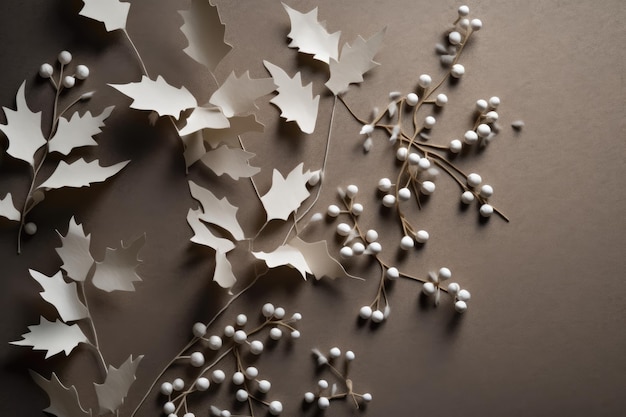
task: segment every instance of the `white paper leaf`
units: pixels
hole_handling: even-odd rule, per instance
[[[227,117],[231,117],[236,115],[241,116],[253,112],[258,109],[255,104],[255,100],[274,91],[276,87],[271,78],[251,79],[247,70],[241,77],[237,77],[233,71],[222,85],[214,92],[209,101],[210,103],[220,107]]]
[[[63,276],[61,271],[57,272],[54,276],[49,277],[35,270],[29,269],[30,275],[43,287],[44,291],[40,293],[41,297],[56,308],[61,318],[64,322],[68,322],[82,319],[88,317],[89,313],[86,307],[78,297],[77,286],[75,282],[68,283],[64,281]]]
[[[293,211],[297,210],[300,206],[310,195],[307,185],[308,181],[316,172],[307,171],[303,173],[303,163],[301,163],[290,172],[285,179],[278,170],[274,169],[273,174],[272,185],[269,191],[260,198],[266,211],[268,221],[274,219],[278,219],[287,220]]]
[[[67,155],[75,148],[85,146],[95,146],[98,144],[91,138],[101,132],[100,128],[104,126],[104,122],[110,115],[115,106],[110,106],[103,110],[101,114],[97,116],[92,116],[88,110],[82,117],[76,111],[69,120],[62,117],[59,120],[57,131],[49,142],[49,152],[58,152]]]
[[[9,342],[14,345],[30,346],[35,350],[46,350],[46,359],[58,353],[64,352],[67,357],[75,347],[80,343],[89,343],[87,338],[76,323],[70,326],[57,319],[55,322],[48,321],[42,316],[40,319],[40,324],[36,325],[28,326],[29,332],[22,335],[23,340]]]
[[[302,240],[296,236],[288,243],[293,247],[299,250],[306,261],[310,269],[312,274],[317,280],[326,277],[333,279],[347,277],[354,278],[346,272],[342,265],[335,259],[330,256],[326,240],[310,243]]]
[[[260,172],[260,168],[250,166],[248,160],[257,155],[238,149],[230,148],[224,145],[216,149],[208,152],[200,159],[203,163],[219,176],[226,174],[235,180],[251,177]]]
[[[232,48],[224,42],[224,37],[225,29],[220,17],[217,9],[210,1],[204,0],[192,0],[190,10],[179,11],[184,20],[184,24],[180,29],[186,37],[188,41],[188,45],[184,50],[185,53],[198,62],[204,65],[212,72],[222,59]]]
[[[278,87],[277,89],[278,95],[271,99],[270,102],[276,105],[281,111],[281,116],[288,121],[296,121],[302,132],[311,134],[314,131],[316,122],[320,96],[313,97],[312,86],[312,82],[306,86],[302,85],[301,76],[300,71],[291,79],[286,72],[279,67],[265,60],[264,64],[272,76],[274,82]]]
[[[42,411],[60,417],[81,417],[92,416],[91,412],[85,411],[81,406],[76,388],[73,385],[68,388],[63,385],[54,372],[49,381],[34,371],[30,371],[31,376],[37,385],[38,385],[48,394],[50,405]]]
[[[268,253],[264,252],[251,252],[256,258],[264,261],[269,268],[274,268],[282,266],[289,266],[296,269],[305,280],[307,278],[306,274],[312,274],[308,264],[299,249],[288,244],[277,247],[274,251]]]
[[[178,131],[180,136],[185,136],[203,129],[224,129],[230,127],[230,123],[226,117],[219,108],[196,107],[189,116],[186,121],[186,125]]]
[[[332,91],[335,96],[346,91],[351,83],[359,83],[363,81],[363,74],[379,65],[373,59],[381,44],[385,33],[385,28],[366,41],[360,35],[351,47],[348,43],[343,45],[339,60],[331,60],[329,64],[331,77],[325,85]]]
[[[264,126],[256,120],[256,115],[250,115],[243,117],[238,117],[236,116],[229,119],[230,123],[230,127],[226,129],[216,130],[207,129],[202,131],[203,140],[213,148],[217,148],[221,143],[226,143],[234,145],[239,143],[237,137],[245,133],[252,132],[263,132]]]
[[[57,253],[63,262],[61,267],[66,273],[69,278],[75,281],[84,281],[87,277],[88,272],[94,264],[94,260],[89,250],[90,244],[90,234],[85,235],[82,225],[78,224],[73,216],[69,222],[67,234],[64,236],[57,231],[61,239],[62,246],[55,249]]]
[[[184,147],[184,152],[183,154],[187,168],[189,167],[201,159],[205,154],[207,152],[205,142],[201,130],[181,137],[182,142]]]
[[[319,23],[317,15],[318,10],[317,7],[307,13],[302,13],[282,3],[289,16],[291,23],[291,30],[288,36],[292,41],[288,46],[292,48],[298,48],[300,52],[314,55],[313,58],[328,63],[330,59],[337,59],[338,55],[338,45],[341,32],[339,31],[329,35],[326,29],[324,23]]]
[[[155,81],[143,75],[140,82],[124,84],[107,84],[134,100],[129,107],[140,110],[156,111],[160,116],[168,115],[178,119],[182,111],[191,108],[196,108],[198,104],[195,98],[185,87],[177,88],[169,84],[159,75]]]
[[[116,174],[127,165],[131,161],[124,161],[110,166],[104,167],[100,166],[98,160],[94,160],[88,163],[82,157],[69,165],[64,161],[60,161],[58,166],[49,178],[37,188],[50,189],[56,189],[66,187],[71,187],[78,188],[91,185],[93,183],[102,182]]]
[[[145,242],[145,234],[126,245],[121,241],[121,248],[117,249],[107,248],[103,262],[96,262],[96,267],[93,278],[93,285],[106,292],[118,291],[136,291],[132,282],[141,281],[135,270],[142,261],[138,258],[138,254]]]
[[[221,287],[229,290],[233,287],[237,280],[233,273],[231,264],[227,258],[225,253],[219,250],[216,250],[216,263],[214,275],[213,280]]]
[[[219,199],[209,190],[203,188],[189,180],[189,186],[192,197],[202,204],[203,212],[198,218],[208,223],[216,225],[227,231],[238,241],[245,240],[244,233],[236,218],[238,208],[229,203],[226,197]]]
[[[78,14],[104,23],[106,30],[109,32],[119,29],[125,29],[126,27],[127,16],[130,8],[130,3],[121,2],[118,0],[83,0],[84,6]]]
[[[143,355],[138,356],[133,362],[132,354],[118,369],[109,364],[106,378],[103,384],[94,383],[94,387],[96,392],[100,409],[99,414],[114,413],[123,404],[131,386],[136,379],[136,372],[139,364],[143,357]]]
[[[0,199],[0,216],[8,219],[14,221],[20,221],[21,217],[20,211],[16,209],[13,200],[11,193],[7,193],[7,195],[2,199]]]
[[[194,233],[194,235],[190,240],[197,244],[210,247],[217,251],[220,251],[224,253],[228,252],[235,248],[235,245],[229,240],[215,236],[210,230],[200,219],[203,214],[200,209],[196,210],[189,209],[187,217],[187,221]]]
[[[41,130],[41,112],[33,113],[29,108],[26,102],[25,93],[25,80],[20,87],[16,96],[16,111],[3,107],[7,122],[5,125],[0,124],[0,130],[7,136],[9,143],[7,153],[13,157],[27,162],[34,167],[34,154],[47,142]]]

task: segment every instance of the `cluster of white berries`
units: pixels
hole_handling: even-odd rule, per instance
[[[451,278],[452,274],[449,268],[445,267],[441,267],[437,273],[431,272],[428,277],[428,281],[423,284],[422,291],[426,296],[435,296],[435,305],[439,305],[440,295],[440,289],[443,284]],[[467,302],[470,298],[470,292],[464,289],[461,289],[458,283],[454,282],[448,285],[447,291],[451,296],[455,297],[455,302],[454,307],[457,312],[462,313],[467,310]]]
[[[464,145],[471,146],[475,144],[479,144],[484,147],[491,142],[495,137],[500,129],[497,123],[499,116],[496,110],[500,104],[500,99],[496,96],[492,96],[489,100],[479,99],[476,103],[476,110],[478,114],[477,121],[474,128],[465,132],[462,140],[458,139],[454,139],[450,142],[449,147],[450,152],[454,154],[460,153]]]
[[[461,200],[463,204],[471,204],[473,201],[478,200],[480,204],[479,210],[481,217],[490,217],[494,212],[494,208],[488,202],[489,198],[493,195],[494,191],[492,186],[487,184],[483,184],[481,176],[476,173],[472,173],[467,176],[467,184],[468,190],[464,191],[461,196]]]
[[[470,11],[468,6],[463,5],[458,8],[458,16],[447,36],[448,45],[438,44],[435,49],[440,55],[440,60],[443,66],[451,66],[450,75],[454,78],[460,78],[465,74],[465,69],[463,65],[457,63],[457,55],[462,47],[470,36],[472,32],[482,29],[482,20],[475,18],[470,20],[468,16]]]
[[[55,82],[55,87],[59,88],[63,87],[68,89],[74,87],[77,80],[84,80],[88,77],[90,72],[88,66],[81,64],[77,65],[73,75],[63,75],[64,71],[64,67],[71,63],[73,57],[69,51],[63,51],[59,52],[57,59],[61,65],[60,74],[61,74],[59,80],[61,85],[57,86]],[[39,69],[39,74],[42,78],[51,79],[54,74],[54,67],[48,63],[43,63]]]

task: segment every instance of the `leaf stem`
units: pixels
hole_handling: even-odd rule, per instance
[[[104,376],[108,376],[108,369],[100,348],[99,341],[94,321],[89,308],[88,300],[86,295],[85,286],[83,281],[78,281],[78,286],[80,287],[83,300],[84,304],[87,309],[87,317],[94,340],[92,344],[90,344],[95,350],[99,359],[99,365],[101,365]]]
[[[127,28],[123,28],[122,30],[125,36],[132,48],[141,66],[144,75],[150,78],[150,77],[144,62],[137,48],[129,34],[126,29]]]

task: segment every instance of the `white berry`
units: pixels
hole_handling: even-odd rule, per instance
[[[438,272],[437,277],[440,282],[448,279],[451,278],[452,273],[451,273],[450,269],[446,267],[441,267]]]
[[[248,396],[249,396],[247,391],[243,389],[238,389],[235,395],[236,400],[240,402],[244,402],[248,400]]]
[[[210,386],[210,382],[207,378],[203,377],[201,377],[196,380],[196,388],[200,391],[206,391]]]
[[[489,104],[490,108],[495,109],[493,110],[497,109],[500,104],[500,98],[496,96],[494,96],[489,99]]]
[[[396,200],[395,196],[391,194],[388,194],[384,196],[382,202],[385,207],[392,207],[396,204]]]
[[[455,31],[453,31],[448,35],[448,39],[451,45],[458,45],[462,40],[462,36],[459,32]]]
[[[484,124],[479,124],[476,131],[479,137],[486,137],[491,133],[491,129],[489,125],[482,123]]]
[[[349,224],[343,223],[341,223],[337,225],[336,229],[336,233],[340,236],[348,236],[353,228],[348,225]]]
[[[268,393],[271,389],[271,385],[270,381],[266,380],[261,380],[259,381],[258,382],[258,390],[262,393]]]
[[[234,336],[235,330],[233,326],[229,325],[227,325],[224,329],[224,334],[226,337],[230,337]]]
[[[247,339],[247,335],[245,331],[243,330],[237,330],[234,335],[232,339],[236,342],[234,343],[240,344],[244,343]]]
[[[267,303],[262,306],[262,315],[267,318],[273,316],[275,308],[273,304],[269,303]]]
[[[429,234],[427,231],[423,230],[419,230],[416,234],[415,240],[419,243],[425,243],[429,238]]]
[[[329,385],[329,384],[325,379],[322,379],[318,380],[318,387],[321,389],[327,389]]]
[[[349,350],[350,351],[346,351],[345,355],[345,359],[348,361],[353,361],[356,357],[356,356],[354,352]]]
[[[376,310],[372,313],[372,317],[371,318],[374,323],[381,323],[384,319],[384,313],[380,310]]]
[[[238,385],[240,385],[244,383],[244,379],[245,377],[243,373],[241,372],[235,372],[233,375],[232,380],[233,384]]]
[[[493,207],[489,204],[482,204],[479,210],[481,216],[486,218],[491,216],[492,215],[494,211]]]
[[[29,222],[24,225],[24,231],[26,234],[31,236],[36,234],[37,230],[38,230],[37,225],[33,222]]]
[[[76,67],[75,74],[76,78],[80,80],[84,80],[89,77],[90,72],[88,67],[84,65],[81,64]]]
[[[73,76],[65,76],[62,81],[62,83],[63,87],[68,88],[68,89],[74,87],[76,80]]]
[[[401,201],[408,201],[411,197],[411,191],[407,188],[406,187],[399,190],[398,191],[398,199]]]
[[[318,407],[323,410],[328,408],[330,406],[330,402],[328,398],[324,397],[320,397],[318,400]]]
[[[408,151],[407,148],[403,147],[399,147],[396,152],[396,158],[400,161],[405,161],[408,155]]]
[[[460,290],[460,286],[458,283],[454,282],[449,284],[447,289],[448,289],[449,294],[455,296]]]
[[[457,78],[459,78],[463,76],[465,72],[465,69],[463,65],[461,64],[454,64],[451,69],[450,73],[452,77]]]
[[[421,158],[419,154],[413,152],[408,155],[408,161],[410,165],[418,165]]]
[[[70,63],[72,59],[72,57],[71,52],[63,50],[65,51],[60,52],[58,56],[58,60],[62,65],[66,65]]]
[[[281,307],[277,307],[276,309],[275,307],[274,316],[275,318],[280,319],[284,318],[284,317],[286,313],[285,309]]]
[[[270,330],[270,338],[273,340],[279,340],[282,336],[282,331],[280,328],[276,327],[275,327]]]
[[[396,267],[392,267],[386,270],[386,277],[391,280],[393,280],[397,279],[400,275],[399,271]]]
[[[366,232],[365,239],[368,242],[373,242],[377,240],[379,236],[378,235],[377,231],[373,229],[370,229]]]
[[[264,349],[264,346],[262,342],[258,340],[254,340],[256,341],[252,341],[250,345],[250,352],[255,355],[258,355],[262,353]]]
[[[165,403],[163,407],[163,412],[166,414],[170,414],[175,412],[176,408],[175,404],[172,402],[169,401]]]
[[[172,386],[175,391],[181,391],[184,387],[184,383],[183,379],[179,378],[177,378],[172,382]]]
[[[472,173],[468,175],[467,179],[467,183],[470,187],[475,188],[479,186],[482,182],[482,178],[479,174],[475,173]]]
[[[167,382],[165,382],[161,384],[160,391],[163,395],[171,395],[173,391],[173,387],[171,383]]]
[[[352,250],[354,255],[360,255],[364,253],[365,251],[365,246],[360,242],[355,242],[352,246]]]
[[[358,203],[356,203],[352,205],[351,212],[356,216],[358,216],[363,213],[364,208],[362,204]]]
[[[424,127],[427,129],[431,129],[436,124],[436,120],[435,117],[431,116],[427,116],[424,121]]]
[[[448,103],[448,98],[446,94],[440,93],[442,94],[438,94],[436,98],[435,103],[437,106],[442,107],[446,104]]]
[[[392,184],[389,178],[381,178],[378,183],[378,189],[381,191],[386,192],[390,190],[392,186]]]
[[[271,401],[269,405],[269,411],[271,415],[279,415],[283,410],[283,406],[281,402],[277,401]]]
[[[352,248],[348,246],[345,246],[340,249],[340,256],[345,259],[347,259],[351,258],[354,254],[353,250]]]
[[[474,194],[470,191],[466,191],[462,193],[461,198],[462,203],[467,204],[469,204],[473,202],[475,198]]]
[[[247,322],[247,316],[244,314],[238,314],[236,318],[236,322],[237,326],[245,326],[245,325]]]
[[[469,15],[470,10],[468,6],[467,5],[463,5],[458,8],[458,12],[459,16],[463,17]]]
[[[455,154],[459,153],[462,149],[462,143],[461,141],[457,139],[453,139],[450,143],[449,148],[450,152],[451,152]]]
[[[477,31],[481,29],[482,27],[482,21],[479,19],[472,19],[470,25],[471,23],[471,26],[472,30]]]
[[[462,289],[457,294],[457,299],[466,302],[470,300],[471,296],[470,292],[468,290]]]
[[[400,243],[400,248],[405,251],[410,249],[414,247],[414,240],[412,237],[408,236],[403,236]]]
[[[301,335],[301,333],[297,330],[293,330],[290,335],[292,339],[299,339]]]
[[[204,355],[200,352],[195,352],[191,354],[190,359],[190,364],[194,367],[200,367],[204,365],[205,361]]]
[[[416,93],[410,93],[408,95],[407,93],[406,101],[409,106],[414,106],[418,103],[419,99]]]
[[[373,398],[371,393],[366,393],[362,395],[363,400],[366,402],[371,402]]]
[[[485,184],[480,189],[480,195],[485,198],[488,198],[492,196],[493,194],[493,190],[492,186]]]
[[[425,88],[429,87],[431,85],[432,81],[432,79],[430,75],[426,74],[423,74],[419,76],[419,78],[418,83],[420,87]]]
[[[211,375],[211,378],[213,382],[218,384],[222,383],[225,379],[225,373],[221,370],[214,370]]]
[[[431,181],[425,181],[421,183],[420,192],[425,195],[429,195],[431,194],[435,191],[436,187],[435,183]]]
[[[427,282],[423,284],[422,290],[424,294],[429,296],[433,295],[436,291],[436,289],[435,285],[431,282]]]
[[[337,347],[332,347],[329,352],[329,356],[332,358],[337,358],[341,356],[341,350]]]
[[[364,306],[360,308],[359,313],[359,317],[366,320],[370,318],[372,314],[372,310],[371,307],[367,306]]]
[[[39,74],[42,78],[46,79],[50,78],[53,75],[54,71],[53,66],[47,63],[45,63],[40,66],[39,70]]]
[[[349,185],[346,190],[346,194],[349,198],[353,198],[357,195],[358,191],[358,187],[355,185]]]
[[[315,400],[315,395],[311,392],[306,392],[304,395],[304,400],[305,402],[310,404],[311,403]]]
[[[455,309],[458,313],[462,313],[466,311],[467,310],[467,306],[466,302],[460,300],[455,302]]]
[[[418,163],[418,168],[421,170],[427,170],[431,167],[431,163],[429,159],[425,157],[426,158],[421,158]]]
[[[382,245],[378,242],[373,242],[369,244],[367,248],[367,251],[372,254],[379,254],[382,250]]]
[[[206,325],[200,322],[198,322],[194,324],[192,328],[192,332],[195,337],[202,337],[206,335],[207,328]]]
[[[327,209],[327,215],[334,218],[335,217],[337,217],[340,213],[340,208],[336,205],[329,205]]]
[[[208,341],[208,347],[212,350],[219,350],[222,346],[223,343],[221,337],[220,337],[216,335],[211,335]]]

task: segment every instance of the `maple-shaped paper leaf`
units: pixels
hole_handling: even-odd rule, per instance
[[[16,209],[13,200],[11,193],[7,193],[7,195],[2,199],[0,199],[0,216],[8,219],[14,221],[20,221],[21,217],[20,211]]]
[[[274,91],[276,87],[271,78],[251,79],[247,70],[241,77],[237,77],[233,71],[222,85],[214,92],[209,101],[213,105],[219,106],[227,117],[238,116],[253,112],[258,109],[255,104],[255,100]]]
[[[340,94],[346,91],[351,83],[359,83],[363,81],[363,74],[379,65],[373,59],[382,42],[386,29],[383,29],[366,41],[360,35],[351,47],[348,43],[343,45],[339,60],[331,60],[329,64],[330,70],[330,78],[325,85],[336,95]]]
[[[121,242],[121,248],[114,249],[110,248],[106,248],[105,259],[101,262],[96,262],[96,267],[93,278],[93,285],[106,292],[118,291],[136,291],[132,282],[141,281],[135,270],[142,261],[138,258],[138,254],[145,242],[145,235],[142,235],[127,245]]]
[[[61,318],[65,322],[79,320],[89,316],[89,312],[85,306],[78,297],[77,286],[75,282],[68,283],[64,281],[61,270],[51,277],[49,277],[35,270],[29,269],[30,275],[43,287],[44,291],[40,293],[41,297],[56,308]]]
[[[198,104],[195,98],[185,87],[177,88],[169,84],[159,75],[155,82],[144,75],[140,82],[124,84],[107,84],[134,100],[129,107],[136,109],[154,111],[160,116],[168,115],[178,119],[182,111],[191,108],[196,108]]]
[[[127,17],[131,3],[121,2],[118,0],[83,0],[84,6],[78,14],[104,23],[106,30],[109,32],[119,29],[125,30],[126,26]]]
[[[235,246],[230,240],[215,236],[207,226],[200,219],[203,215],[201,209],[194,210],[189,209],[187,217],[187,221],[194,233],[194,235],[190,240],[194,243],[213,248],[216,251],[220,251],[224,253],[234,250]]]
[[[332,34],[329,34],[325,27],[324,23],[319,23],[317,15],[318,11],[317,7],[307,13],[302,13],[282,3],[289,16],[291,24],[291,30],[288,36],[292,41],[288,46],[292,48],[298,48],[299,52],[315,55],[312,58],[328,63],[331,58],[336,60],[338,56],[338,52],[339,40],[341,32],[339,31]]]
[[[238,241],[245,240],[244,233],[236,217],[238,208],[230,203],[225,196],[220,200],[209,190],[203,188],[189,180],[189,186],[192,197],[202,204],[203,212],[198,218],[208,223],[216,225],[227,231]]]
[[[289,266],[296,269],[306,281],[307,275],[305,274],[313,274],[305,258],[299,249],[289,244],[285,244],[268,253],[264,252],[251,252],[256,258],[264,261],[269,268],[274,268],[282,266]]]
[[[82,226],[77,223],[74,217],[69,220],[68,230],[65,236],[57,231],[61,239],[62,246],[55,249],[57,253],[63,262],[61,267],[66,273],[69,278],[75,281],[84,281],[87,277],[88,273],[94,264],[94,260],[89,250],[90,244],[90,234],[85,234]]]
[[[46,350],[46,359],[58,353],[64,352],[67,357],[75,347],[80,343],[89,343],[87,338],[76,323],[70,326],[57,319],[55,322],[48,321],[42,315],[40,318],[40,324],[36,325],[28,326],[29,332],[22,335],[23,340],[9,342],[14,345],[30,346],[35,350]]]
[[[37,385],[38,385],[48,394],[50,405],[42,411],[60,417],[85,417],[90,416],[93,414],[84,410],[81,406],[76,388],[74,386],[66,387],[59,380],[54,372],[49,381],[34,371],[30,371],[31,376]]]
[[[43,189],[57,189],[65,187],[71,187],[78,188],[91,185],[93,183],[102,182],[116,174],[127,165],[131,161],[125,161],[109,166],[104,167],[100,166],[98,159],[87,163],[82,157],[74,162],[68,164],[64,161],[60,161],[58,166],[49,178],[36,188]]]
[[[291,79],[286,72],[279,67],[267,61],[263,61],[265,66],[272,76],[274,82],[278,87],[277,89],[278,95],[271,99],[270,102],[276,105],[281,111],[281,116],[288,121],[296,121],[302,132],[311,134],[314,131],[316,122],[320,96],[313,97],[312,86],[312,82],[306,86],[302,85],[301,76],[300,71]]]
[[[29,108],[26,102],[25,93],[25,80],[20,87],[16,96],[16,111],[3,107],[7,122],[5,125],[0,124],[0,130],[7,136],[9,143],[7,153],[13,157],[27,162],[34,167],[34,156],[37,150],[41,148],[47,142],[41,130],[41,112],[34,113]]]
[[[303,172],[303,163],[301,163],[290,172],[285,179],[278,170],[274,169],[273,174],[272,185],[269,191],[260,198],[266,211],[268,221],[275,219],[287,220],[292,213],[299,208],[303,201],[309,197],[310,193],[307,187],[307,182],[316,173],[309,171]]]
[[[196,107],[189,116],[186,121],[186,125],[181,129],[179,129],[179,136],[185,136],[203,129],[224,129],[230,127],[230,123],[228,119],[220,109],[218,108]]]
[[[253,114],[248,116],[240,117],[235,116],[229,119],[230,123],[230,127],[226,129],[214,130],[207,129],[202,131],[202,135],[205,142],[208,143],[211,148],[217,148],[221,143],[226,143],[234,145],[238,145],[238,136],[250,132],[263,132],[264,126],[256,120],[256,116]]]
[[[216,174],[219,176],[226,174],[235,180],[251,177],[260,172],[260,168],[250,166],[248,160],[257,155],[242,150],[233,148],[224,145],[216,149],[208,152],[200,160]]]
[[[225,253],[219,250],[216,250],[216,263],[213,280],[215,282],[221,287],[229,290],[233,287],[237,280],[232,271],[232,266],[230,262],[227,258]]]
[[[216,67],[222,59],[232,48],[224,42],[225,29],[220,17],[217,9],[210,1],[204,0],[192,0],[190,10],[178,11],[184,20],[184,24],[180,29],[188,40],[188,45],[184,50],[185,53],[198,62],[206,66],[210,71],[214,71]]]
[[[332,279],[346,277],[354,278],[346,272],[342,265],[335,259],[330,256],[326,240],[310,243],[302,240],[297,236],[290,240],[289,244],[300,251],[310,269],[313,276],[318,280],[324,277],[327,277]]]
[[[100,407],[99,414],[102,415],[107,413],[111,413],[115,414],[116,410],[123,404],[131,386],[136,379],[136,371],[139,364],[143,357],[143,355],[138,356],[133,362],[132,354],[118,369],[109,364],[106,378],[103,384],[94,383],[94,387],[98,398],[98,403]]]
[[[62,117],[59,120],[57,131],[49,142],[49,152],[58,152],[67,156],[74,148],[85,146],[94,146],[98,145],[92,137],[102,132],[100,128],[104,126],[104,122],[110,115],[114,108],[114,105],[104,109],[100,115],[93,117],[88,110],[82,117],[76,111],[69,120]]]

